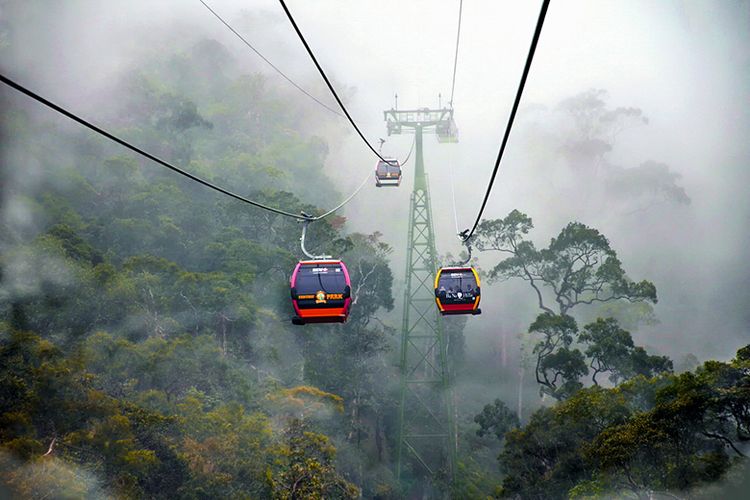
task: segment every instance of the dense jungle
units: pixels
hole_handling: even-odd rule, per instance
[[[374,188],[373,166],[377,161],[344,119],[324,109],[273,71],[197,2],[119,3],[2,0],[0,4],[0,72],[161,159],[256,202],[296,214],[322,214],[348,197],[368,174],[366,188],[341,210],[308,226],[306,248],[346,261],[351,281],[351,311],[345,324],[291,324],[290,276],[302,255],[300,221],[228,198],[124,148],[3,85],[0,100],[0,498],[176,498],[371,499],[743,498],[750,487],[750,299],[748,166],[750,30],[747,4],[675,8],[693,21],[684,38],[732,32],[699,55],[719,66],[727,46],[745,70],[718,72],[714,85],[733,103],[700,116],[700,130],[717,128],[700,150],[690,131],[672,142],[658,138],[679,134],[684,117],[653,102],[642,81],[636,91],[588,76],[549,93],[545,64],[557,53],[561,20],[606,7],[552,3],[529,82],[543,80],[523,100],[495,192],[473,236],[471,256],[455,237],[452,225],[469,224],[481,202],[539,7],[492,6],[525,19],[513,48],[519,55],[490,86],[507,86],[497,107],[485,107],[474,98],[471,84],[487,61],[473,51],[482,6],[464,5],[467,60],[460,59],[456,104],[460,143],[444,145],[425,135],[424,160],[429,177],[439,266],[469,258],[481,277],[482,316],[437,316],[445,342],[446,397],[452,458],[437,443],[419,453],[445,465],[433,471],[401,443],[403,421],[421,414],[405,400],[407,380],[413,374],[404,357],[405,269],[414,165],[412,137],[386,136],[381,110],[394,107],[392,95],[410,83],[406,59],[384,66],[391,41],[367,57],[352,55],[377,6],[307,5],[290,1],[346,105],[363,119],[365,135],[394,157],[410,153],[399,188]],[[255,6],[227,0],[216,5],[242,34],[261,43],[265,55],[328,105],[336,107],[275,2]],[[432,8],[425,2],[403,7],[406,19],[424,10],[447,17],[442,57],[452,61],[457,4]],[[419,80],[421,104],[447,103],[448,72],[438,86]],[[719,9],[710,30],[698,22],[703,10]],[[417,43],[398,26],[373,28]],[[352,44],[325,37],[341,28]],[[643,20],[659,17],[641,1]],[[400,13],[392,1],[382,9]]]

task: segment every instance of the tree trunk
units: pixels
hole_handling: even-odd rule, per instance
[[[381,418],[378,412],[375,416],[375,442],[377,450],[378,459],[379,463],[383,463],[383,446],[381,422]]]
[[[524,377],[525,371],[523,365],[520,365],[518,373],[519,377],[518,388],[518,398],[517,415],[520,423],[523,421],[523,391]]]
[[[17,300],[12,302],[11,306],[10,323],[11,328],[18,330],[28,330],[28,325],[27,316],[25,311],[24,306],[20,301]]]
[[[501,365],[504,369],[507,368],[507,332],[503,331],[501,334]]]
[[[226,324],[226,317],[222,314],[220,317],[220,324],[222,335],[222,356],[226,358],[227,351],[227,347]]]

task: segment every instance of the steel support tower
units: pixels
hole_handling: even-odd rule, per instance
[[[410,206],[400,360],[400,395],[396,473],[399,480],[406,484],[413,478],[428,476],[434,479],[438,476],[451,480],[454,472],[456,448],[453,402],[447,356],[447,342],[443,322],[435,304],[434,285],[437,268],[437,259],[428,180],[424,167],[423,150],[423,133],[436,133],[440,142],[457,142],[457,135],[452,109],[445,108],[435,110],[424,108],[415,110],[386,110],[384,114],[389,135],[406,131],[415,133],[415,155],[414,184]]]

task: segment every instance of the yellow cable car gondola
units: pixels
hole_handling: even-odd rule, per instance
[[[470,314],[475,315],[482,314],[479,305],[481,296],[480,287],[480,279],[474,267],[443,267],[438,270],[434,285],[436,303],[441,314],[448,315]]]

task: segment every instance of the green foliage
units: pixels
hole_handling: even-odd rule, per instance
[[[19,460],[34,463],[47,460],[57,463],[97,464],[98,473],[113,485],[117,494],[126,497],[193,497],[197,495],[253,498],[275,496],[283,498],[287,471],[300,471],[306,482],[300,487],[311,495],[319,494],[327,498],[355,498],[359,490],[341,477],[333,464],[335,449],[324,435],[307,430],[287,443],[287,437],[275,434],[268,413],[246,409],[259,399],[247,386],[247,372],[220,357],[218,345],[208,337],[182,338],[169,342],[157,338],[137,344],[102,333],[93,336],[79,355],[66,357],[59,348],[35,335],[6,330],[0,348],[0,360],[4,367],[0,381],[0,448]],[[21,465],[8,465],[0,477],[6,486],[18,492],[30,489]],[[291,399],[323,397],[332,401],[337,409],[343,409],[342,399],[309,386],[282,391]],[[201,365],[195,365],[196,350],[206,352]],[[271,403],[283,412],[287,404]],[[291,460],[300,467],[285,466]],[[51,488],[60,483],[50,482],[45,488]],[[66,481],[64,473],[58,481]]]
[[[321,499],[348,499],[359,498],[360,490],[338,474],[333,466],[336,450],[326,436],[307,430],[303,422],[297,419],[292,419],[285,430],[285,441],[278,450],[278,458],[274,463],[268,478],[271,487],[272,499],[287,500],[298,498]]]
[[[346,234],[345,219],[337,215],[311,225],[309,248],[344,256],[351,272],[354,309],[348,325],[291,327],[288,278],[299,255],[299,223],[216,195],[72,127],[49,125],[13,108],[5,118],[18,140],[30,143],[8,166],[23,170],[26,161],[39,167],[40,190],[13,194],[35,223],[8,229],[0,258],[0,309],[4,318],[0,341],[0,481],[13,496],[113,496],[127,498],[282,498],[295,488],[284,474],[296,470],[304,475],[296,497],[353,498],[360,492],[347,478],[355,477],[371,497],[378,485],[395,490],[387,468],[392,437],[386,433],[386,417],[393,409],[385,357],[392,332],[376,315],[393,307],[390,248],[379,235]],[[328,175],[339,167],[330,161],[326,141],[309,134],[309,119],[320,125],[325,118],[306,116],[289,96],[278,94],[262,75],[234,75],[227,64],[229,54],[219,42],[204,40],[181,52],[165,47],[125,71],[128,76],[115,84],[115,107],[101,111],[101,123],[145,149],[236,192],[292,212],[320,213],[340,197]],[[286,431],[274,424],[291,413],[306,418]],[[334,441],[348,453],[346,463],[336,464]],[[386,471],[365,478],[365,467]],[[92,479],[76,486],[70,482],[77,476]]]
[[[545,384],[542,389],[551,388],[550,395],[558,399],[564,399],[571,396],[584,385],[578,380],[589,372],[583,355],[578,349],[572,349],[565,347],[561,347],[556,350],[545,357],[539,364],[539,372],[543,374]],[[561,379],[558,383],[558,377]]]
[[[179,458],[185,462],[190,473],[190,478],[182,488],[186,496],[214,493],[222,496],[251,498],[268,496],[270,492],[265,480],[267,468],[274,455],[273,433],[269,419],[261,413],[248,413],[241,405],[234,403],[219,405],[212,409],[207,407],[205,395],[197,391],[185,398],[178,406],[178,411],[184,422],[186,432],[181,439]]]
[[[585,326],[583,332],[579,332],[576,321],[570,316],[544,312],[530,325],[529,333],[536,336],[537,340],[532,352],[538,357],[535,367],[536,377],[542,392],[558,399],[566,399],[584,386],[580,379],[589,373],[589,367],[592,371],[592,382],[598,386],[597,374],[609,373],[609,379],[613,384],[639,376],[651,377],[663,373],[671,373],[673,367],[670,359],[664,356],[650,355],[642,347],[633,345],[631,333],[621,328],[614,318],[599,319]],[[584,352],[573,346],[577,343],[586,347]]]
[[[107,492],[103,485],[99,482],[91,471],[77,467],[70,462],[51,456],[42,457],[23,463],[7,453],[0,453],[0,492],[6,498],[43,498],[52,496],[63,499],[94,498],[107,498]]]
[[[608,239],[597,230],[576,222],[571,222],[552,240],[547,248],[537,250],[533,243],[523,238],[533,228],[532,219],[515,209],[506,218],[481,222],[477,228],[475,244],[480,251],[498,251],[511,255],[492,268],[489,274],[490,279],[520,278],[528,282],[536,293],[539,307],[548,312],[554,312],[545,303],[545,296],[550,293],[561,314],[567,314],[574,306],[623,300],[634,302],[657,302],[655,286],[649,281],[634,282],[628,279],[615,251],[611,248]]]
[[[746,459],[739,444],[749,438],[750,422],[750,365],[743,357],[748,348],[742,348],[731,363],[709,361],[695,371],[677,375],[662,375],[649,379],[639,376],[612,389],[593,387],[580,390],[568,399],[552,407],[537,410],[526,426],[505,433],[505,445],[499,459],[506,476],[503,482],[503,496],[529,498],[594,498],[630,495],[640,497],[659,491],[688,492],[697,487],[721,479],[733,465]],[[594,331],[613,326],[600,323],[588,331]]]
[[[631,378],[636,375],[651,377],[663,372],[671,372],[673,367],[671,360],[663,356],[649,355],[642,347],[634,346],[631,334],[627,331],[619,327],[618,322],[611,318],[604,319],[600,318],[594,322],[584,327],[584,332],[580,334],[579,341],[588,344],[585,354],[590,358],[590,365],[594,372],[592,378],[593,382],[598,385],[596,375],[602,372],[610,372],[609,380],[616,385],[618,381]]]
[[[364,474],[363,470],[383,467],[378,462],[386,460],[390,436],[386,434],[386,418],[395,414],[397,403],[389,389],[396,386],[394,374],[384,362],[384,356],[389,350],[389,338],[394,332],[377,317],[378,311],[393,309],[392,284],[393,278],[387,259],[391,248],[380,240],[380,233],[370,235],[355,234],[350,237],[351,247],[344,256],[352,281],[352,311],[348,323],[333,328],[309,325],[297,334],[304,362],[304,377],[309,383],[342,397],[344,409],[342,420],[329,423],[326,429],[332,434],[343,431],[344,441],[359,453],[348,459],[342,469],[367,491],[374,491],[378,486],[376,474]]]
[[[474,417],[474,422],[480,425],[477,435],[482,436],[492,433],[501,441],[508,431],[519,426],[518,416],[508,408],[504,402],[497,398],[493,404],[484,405],[483,412]]]
[[[395,383],[388,357],[393,331],[377,315],[394,307],[389,247],[379,235],[346,234],[344,217],[332,217],[311,225],[308,247],[344,257],[351,272],[354,307],[347,325],[289,327],[288,276],[299,254],[299,225],[294,221],[227,200],[68,125],[42,124],[32,115],[11,108],[3,117],[11,136],[27,143],[9,168],[38,166],[39,192],[11,193],[34,223],[16,227],[4,219],[0,277],[0,309],[7,321],[0,325],[0,493],[16,497],[229,498],[396,498],[399,490],[389,470],[394,448]],[[482,435],[508,436],[502,459],[507,475],[504,493],[534,497],[551,493],[604,491],[621,478],[621,469],[641,457],[626,426],[641,414],[653,428],[654,453],[678,453],[660,441],[670,425],[682,425],[687,433],[701,422],[714,422],[705,433],[739,440],[748,437],[745,362],[750,355],[740,354],[732,368],[709,364],[694,380],[641,378],[669,368],[669,362],[630,344],[625,357],[604,334],[585,338],[568,312],[579,304],[617,301],[656,302],[654,285],[629,281],[607,239],[596,230],[573,222],[540,251],[526,238],[533,226],[530,218],[516,210],[502,220],[482,221],[476,247],[511,252],[490,274],[497,278],[520,277],[532,284],[544,314],[530,328],[539,337],[537,376],[546,381],[549,394],[567,401],[538,413],[524,429],[499,399],[476,417],[481,433],[466,444],[451,493],[459,498],[480,498],[496,492],[496,476],[483,470],[491,452],[471,453]],[[339,197],[328,175],[339,172],[325,141],[308,133],[329,118],[304,112],[292,96],[278,93],[263,75],[235,75],[229,51],[214,40],[189,40],[177,51],[167,43],[137,59],[112,90],[114,107],[100,110],[101,123],[147,150],[234,191],[285,210],[318,213]],[[691,444],[701,458],[679,472],[705,479],[721,476],[731,461],[721,454],[723,439],[704,435]],[[614,380],[630,379],[615,389],[580,389],[587,367],[583,349]],[[618,455],[600,456],[588,445],[600,438],[617,443]],[[639,173],[668,188],[673,178],[657,167]],[[605,125],[641,116],[633,110],[618,110],[602,118]],[[450,331],[455,366],[461,358],[460,324]],[[685,386],[673,393],[662,386],[665,380]],[[619,185],[639,185],[640,178],[623,177]],[[592,150],[607,149],[592,136]],[[559,316],[545,304],[558,304]],[[612,335],[627,336],[614,325]]]
[[[135,418],[139,415],[149,419],[149,413],[133,412],[129,406],[93,388],[93,376],[86,371],[80,357],[67,357],[53,344],[33,334],[5,330],[0,348],[0,357],[4,368],[0,386],[0,418],[8,424],[0,435],[0,447],[22,460],[37,461],[53,453],[74,461],[94,459],[102,463],[108,476],[122,486],[122,493],[135,496],[148,482],[148,475],[158,467],[159,460],[154,450],[146,448],[137,435]],[[12,485],[14,481],[12,468],[3,480]]]
[[[491,498],[495,498],[499,496],[501,489],[493,474],[489,473],[484,466],[485,465],[480,463],[471,455],[467,455],[463,458],[458,460],[456,466],[456,473],[450,486],[451,498],[471,499],[484,500]]]
[[[619,328],[615,319],[600,320],[588,326],[586,332],[579,338],[576,322],[569,314],[572,309],[580,305],[657,302],[656,287],[649,281],[634,282],[627,278],[621,263],[606,237],[597,230],[577,222],[572,222],[565,226],[556,237],[552,238],[548,247],[538,250],[532,242],[524,239],[533,227],[532,219],[516,209],[503,219],[485,220],[478,225],[475,244],[480,251],[497,251],[510,255],[493,267],[489,274],[490,279],[520,278],[529,283],[536,295],[539,308],[544,311],[530,326],[529,333],[539,338],[532,351],[536,356],[535,372],[540,391],[559,399],[568,398],[582,387],[581,378],[589,373],[589,366],[593,371],[593,382],[598,385],[597,374],[607,371],[613,383],[636,374],[650,375],[662,371],[669,371],[673,368],[669,359],[649,355],[642,348],[634,346],[629,332]],[[575,346],[576,341],[590,343],[584,354]],[[551,298],[556,303],[559,315],[544,302]]]

